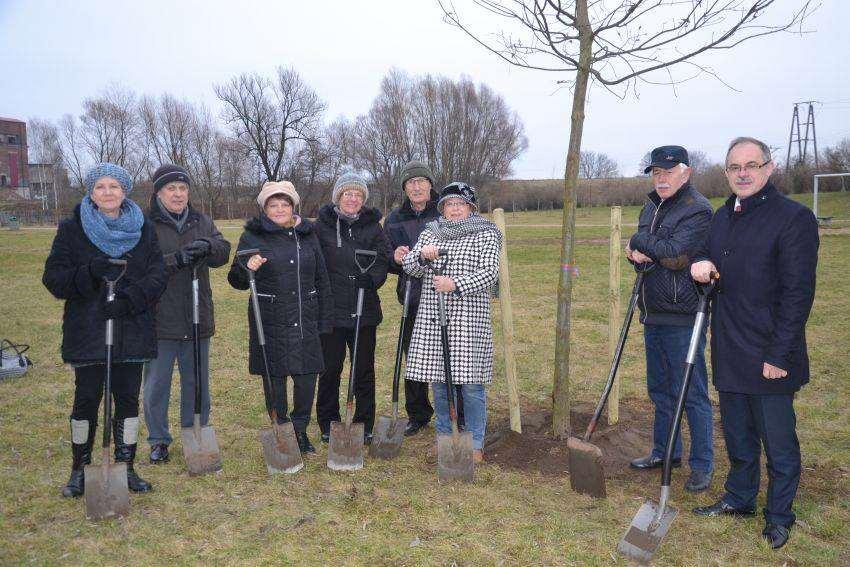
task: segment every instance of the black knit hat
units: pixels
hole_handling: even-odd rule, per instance
[[[404,191],[406,182],[411,179],[418,177],[424,177],[433,185],[434,181],[432,172],[426,163],[414,160],[405,164],[400,173],[400,178],[401,190]]]
[[[465,201],[472,206],[473,210],[477,210],[477,207],[474,187],[463,182],[453,182],[442,189],[437,205],[438,210],[442,212],[444,202],[450,198],[459,198]]]
[[[166,164],[159,167],[155,172],[152,178],[155,193],[170,182],[184,182],[191,187],[191,179],[187,170],[179,165],[171,164]]]

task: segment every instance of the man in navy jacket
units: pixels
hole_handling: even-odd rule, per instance
[[[647,271],[640,293],[639,304],[644,331],[647,373],[647,389],[654,406],[653,447],[650,455],[631,461],[631,468],[652,469],[662,466],[671,424],[683,378],[683,366],[688,350],[698,304],[698,297],[689,272],[690,263],[704,241],[712,215],[711,203],[690,184],[689,158],[686,149],[680,146],[661,146],[653,150],[644,173],[651,173],[654,188],[640,214],[638,230],[630,239],[626,254],[638,269]],[[709,489],[713,473],[712,416],[705,359],[705,333],[700,336],[691,384],[685,405],[690,434],[690,474],[684,488],[692,493]],[[673,466],[679,466],[682,453],[681,434],[673,450]]]
[[[723,497],[712,505],[693,509],[698,515],[753,515],[759,489],[761,444],[767,456],[768,485],[763,536],[774,549],[783,546],[796,519],[791,507],[800,480],[801,462],[793,401],[796,392],[810,379],[805,333],[805,327],[814,299],[819,240],[816,219],[810,209],[781,195],[768,179],[774,168],[768,147],[759,140],[743,137],[732,140],[726,158],[727,179],[734,194],[715,212],[706,243],[690,269],[695,280],[706,283],[712,270],[720,273],[720,289],[712,304],[711,341],[713,381],[719,395],[721,418],[730,466]]]

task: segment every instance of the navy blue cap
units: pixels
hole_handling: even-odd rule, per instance
[[[643,173],[649,173],[653,167],[658,167],[664,169],[670,169],[681,163],[689,166],[688,152],[684,147],[671,145],[669,146],[663,146],[653,149],[651,153],[650,162],[645,169]]]

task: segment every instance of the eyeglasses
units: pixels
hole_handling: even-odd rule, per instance
[[[425,186],[430,183],[427,178],[423,177],[416,177],[410,179],[405,182],[405,186],[412,187],[417,186]]]
[[[742,166],[738,164],[734,164],[728,165],[725,169],[727,173],[733,174],[737,174],[742,172],[749,173],[760,169],[768,164],[773,160],[768,160],[763,163],[759,164],[756,162],[750,162]]]
[[[360,200],[360,201],[364,200],[364,196],[362,192],[355,190],[344,191],[341,195],[344,198],[355,200]]]
[[[444,203],[444,208],[459,208],[469,206],[469,203],[463,200],[458,199],[456,200],[449,200]]]

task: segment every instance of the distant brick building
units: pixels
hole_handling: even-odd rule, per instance
[[[16,119],[0,117],[0,188],[9,188],[13,190],[25,199],[30,199],[28,161],[26,123]]]

